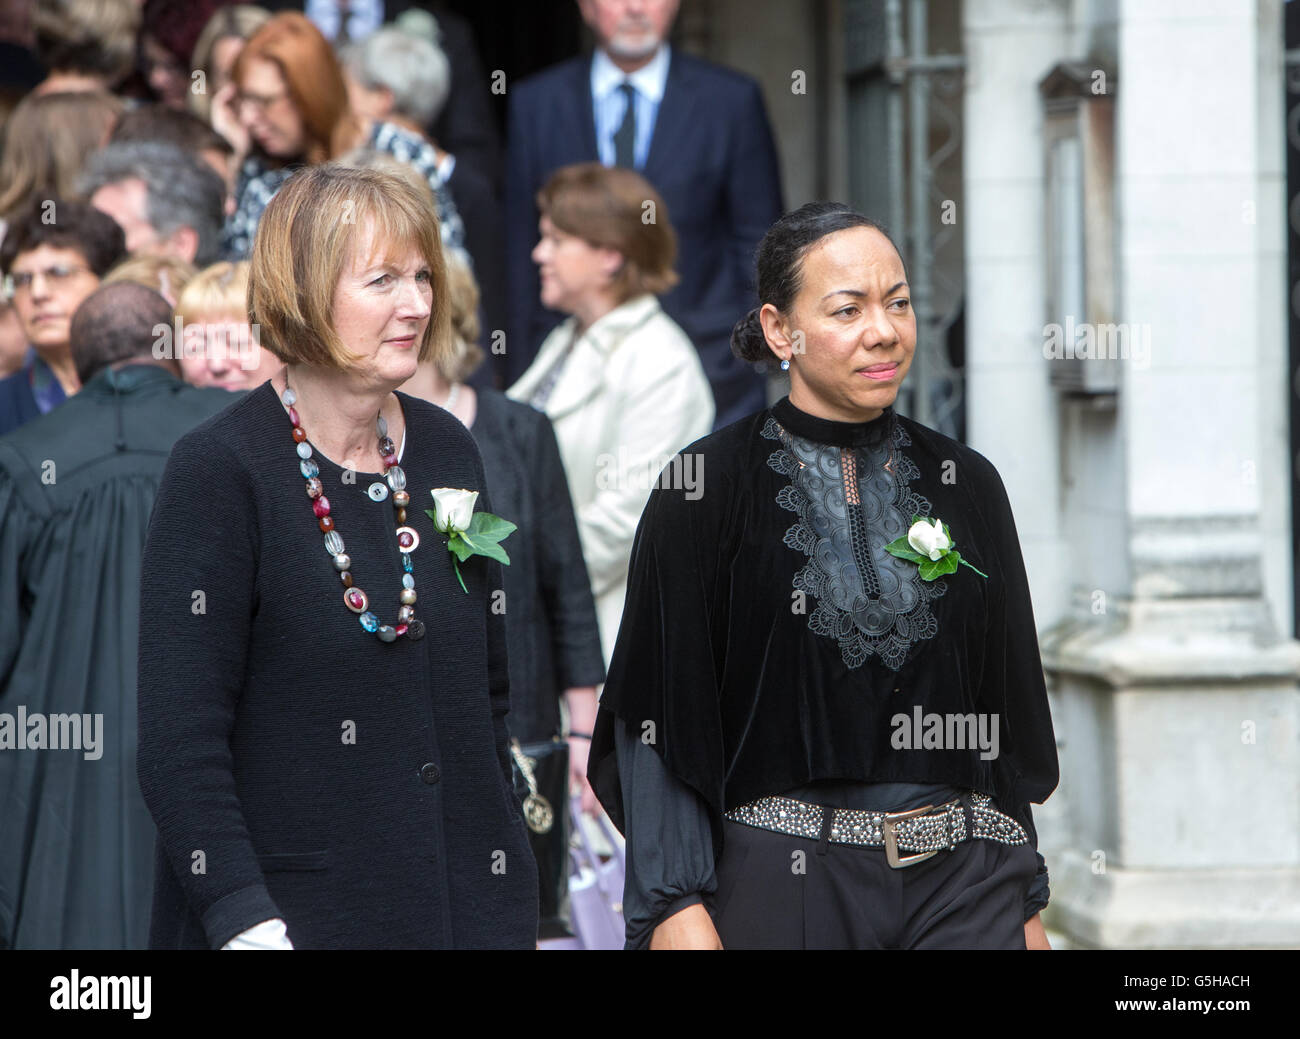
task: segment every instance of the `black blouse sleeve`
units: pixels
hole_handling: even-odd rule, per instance
[[[627,949],[646,949],[657,924],[691,905],[704,904],[712,914],[712,897],[716,890],[713,847],[714,837],[707,809],[693,790],[670,774],[657,752],[642,742],[627,723],[615,725],[616,752],[626,820],[626,873],[623,906],[626,928]]]
[[[634,537],[623,615],[597,717],[588,768],[589,782],[613,822],[623,833],[627,833],[620,774],[615,762],[615,730],[626,721],[658,755],[670,774],[693,790],[707,809],[714,828],[714,858],[721,854],[725,759],[718,692],[718,664],[714,657],[714,626],[726,621],[710,602],[720,563],[718,547],[719,510],[730,497],[728,463],[710,461],[709,493],[690,498],[682,490],[658,484],[651,493]]]
[[[1026,894],[1024,906],[1024,918],[1026,922],[1046,907],[1050,899],[1049,876],[1044,856],[1037,852],[1038,838],[1028,806],[1026,806],[1026,833],[1032,846],[1035,850],[1038,862],[1038,870]]]

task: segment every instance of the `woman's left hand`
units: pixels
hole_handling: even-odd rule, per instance
[[[584,734],[568,738],[570,787],[581,787],[581,811],[594,817],[599,809],[598,801],[586,775],[591,742],[589,737],[593,733],[598,711],[598,700],[595,686],[568,688],[564,693],[571,731]]]
[[[1031,919],[1025,922],[1024,926],[1026,950],[1051,950],[1051,946],[1047,938],[1044,926],[1041,920],[1040,914],[1035,914]]]
[[[583,813],[594,816],[598,809],[598,801],[586,775],[591,740],[579,737],[570,737],[568,741],[569,749],[570,787],[580,786],[581,790],[580,808]]]

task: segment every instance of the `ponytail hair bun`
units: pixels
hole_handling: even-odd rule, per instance
[[[766,340],[759,317],[760,308],[754,308],[734,326],[731,336],[731,348],[734,355],[742,360],[752,363],[775,358]]]

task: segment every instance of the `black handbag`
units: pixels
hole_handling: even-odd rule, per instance
[[[521,799],[531,847],[537,862],[539,874],[539,939],[572,937],[573,933],[568,890],[570,822],[567,808],[569,799],[569,749],[567,741],[556,737],[549,741],[521,745],[517,739],[511,741],[515,792]]]

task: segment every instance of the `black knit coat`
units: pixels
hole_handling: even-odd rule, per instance
[[[461,591],[444,538],[425,513],[434,487],[486,490],[480,455],[469,432],[448,412],[399,392],[408,428],[401,461],[411,498],[407,519],[421,539],[411,556],[424,639],[382,643],[343,603],[344,590],[306,495],[287,416],[268,382],[181,439],[170,456],[150,525],[141,583],[138,770],[141,788],[159,831],[151,946],[216,948],[264,919],[283,918],[295,948],[532,948],[537,928],[537,872],[511,782],[506,721],[509,688],[503,614],[492,610],[493,591],[502,588],[501,565],[476,555],[459,566],[469,593]],[[379,474],[351,474],[316,452],[321,478],[358,587],[364,588],[381,623],[395,624],[402,573],[392,500],[372,501],[365,491]],[[495,511],[485,492],[475,508]]]

